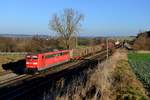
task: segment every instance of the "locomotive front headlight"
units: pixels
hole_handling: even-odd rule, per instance
[[[36,63],[38,62],[33,62],[34,65],[38,64]]]
[[[26,62],[26,64],[29,64],[29,62]]]

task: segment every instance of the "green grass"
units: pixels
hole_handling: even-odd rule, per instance
[[[148,62],[149,61],[150,63],[150,53],[129,53],[128,56],[129,60],[136,61],[144,62]]]
[[[128,55],[129,61],[131,65],[133,70],[138,77],[144,84],[144,85],[149,87],[150,85],[150,54],[146,53],[129,53]]]

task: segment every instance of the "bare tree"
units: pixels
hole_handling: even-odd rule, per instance
[[[70,44],[73,37],[76,37],[76,46],[77,44],[77,35],[79,32],[81,26],[81,22],[84,18],[83,14],[81,14],[74,10],[70,8],[71,9],[64,9],[64,10],[63,14],[57,15],[59,14],[54,14],[51,21],[50,21],[49,25],[51,29],[59,34],[63,39],[62,43],[63,42],[65,46],[65,48],[70,49],[70,45],[72,44]]]

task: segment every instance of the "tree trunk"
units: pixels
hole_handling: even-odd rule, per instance
[[[76,49],[78,46],[78,42],[77,35],[75,40],[76,44]]]

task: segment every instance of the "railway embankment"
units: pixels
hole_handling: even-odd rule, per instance
[[[66,78],[62,78],[60,79],[55,87],[51,88],[47,91],[45,91],[43,95],[43,99],[48,100],[46,99],[51,99],[51,98],[59,100],[71,100],[69,99],[78,100],[84,100],[82,99],[98,100],[98,99],[105,100],[149,100],[149,98],[146,91],[143,87],[142,83],[137,79],[133,71],[132,70],[130,65],[128,61],[127,55],[127,51],[123,50],[117,50],[117,52],[113,54],[113,56],[109,59],[108,60],[98,64],[94,69],[91,69],[91,67],[87,70],[85,70],[81,73],[76,76],[74,74],[71,78],[71,79],[72,80],[68,82],[70,79]],[[67,86],[66,83],[68,83]]]

